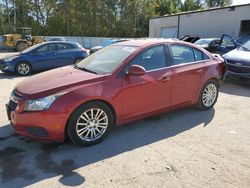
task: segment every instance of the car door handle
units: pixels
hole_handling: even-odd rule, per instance
[[[165,82],[171,80],[171,78],[166,76],[162,77],[159,79],[159,80],[163,82]]]
[[[195,72],[200,73],[204,71],[201,69],[199,69]]]

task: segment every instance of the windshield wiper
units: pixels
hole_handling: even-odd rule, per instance
[[[250,51],[250,49],[247,48],[243,46],[241,48],[245,51]]]
[[[76,66],[75,67],[81,70],[95,74],[97,74],[97,72],[90,70],[84,67],[80,67]]]

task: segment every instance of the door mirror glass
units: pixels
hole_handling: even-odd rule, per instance
[[[145,74],[146,72],[145,68],[139,65],[131,65],[128,70],[127,73],[127,75],[132,76],[141,76]]]

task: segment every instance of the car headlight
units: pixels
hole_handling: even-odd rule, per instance
[[[50,107],[56,99],[66,93],[61,93],[59,94],[51,95],[43,98],[31,100],[26,100],[24,106],[24,110],[27,111],[43,111],[49,109]]]
[[[4,59],[5,62],[6,60],[6,62],[14,60],[16,57],[15,56],[13,57],[9,57]]]

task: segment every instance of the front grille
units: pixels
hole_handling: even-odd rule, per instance
[[[242,63],[240,62],[229,60],[227,60],[227,69],[232,72],[239,73],[250,74],[250,66],[244,65],[245,64],[239,65],[236,64],[238,63]]]
[[[8,104],[9,107],[11,111],[15,111],[17,106],[17,103],[13,102],[15,101],[10,100]]]
[[[0,70],[3,70],[5,62],[1,59],[0,60]]]
[[[14,90],[11,94],[11,95],[8,105],[11,111],[15,111],[18,104],[18,100],[19,102],[22,98],[21,94],[20,94],[16,91]]]

